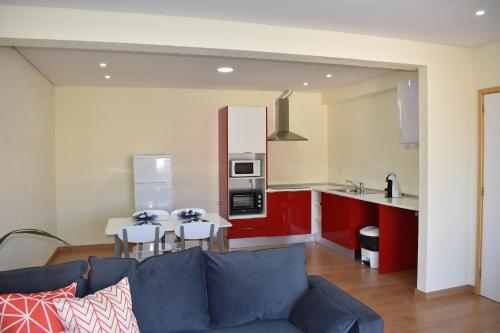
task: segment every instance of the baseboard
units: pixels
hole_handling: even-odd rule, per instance
[[[324,246],[333,251],[348,257],[351,259],[355,259],[356,257],[356,251],[351,249],[349,249],[337,244],[322,237],[317,237],[319,238],[315,241],[318,243],[323,246]]]
[[[109,250],[113,251],[114,247],[114,244],[93,244],[89,245],[79,245],[61,246],[57,247],[47,261],[45,265],[49,265],[53,264],[55,258],[59,255],[65,253],[82,250],[88,251],[89,250]]]
[[[247,238],[233,239],[229,239],[228,243],[228,247],[231,249],[239,248],[256,247],[267,246],[280,245],[300,243],[311,242],[315,240],[315,234],[309,234],[307,235],[295,235],[289,236],[267,237],[259,237]]]
[[[414,292],[416,297],[421,299],[428,300],[436,299],[453,295],[468,293],[473,293],[474,291],[474,287],[470,285],[463,285],[465,286],[461,286],[430,292],[424,292],[417,289],[416,288]]]

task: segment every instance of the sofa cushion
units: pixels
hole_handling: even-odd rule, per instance
[[[114,285],[82,298],[62,298],[54,300],[54,304],[58,315],[64,327],[65,332],[116,332],[139,333],[137,322],[132,310],[131,297],[128,280],[125,276],[121,281]]]
[[[257,321],[238,326],[223,328],[216,328],[202,331],[198,331],[195,333],[254,333],[261,332],[284,333],[302,333],[302,331],[287,320],[267,320],[263,321]]]
[[[209,309],[211,327],[216,328],[240,325],[257,320],[288,319],[294,305],[307,289],[306,261],[303,245],[296,245],[291,247],[245,252],[218,253],[212,252],[205,252],[205,259]]]
[[[24,294],[19,293],[5,294],[0,294],[0,332],[10,333],[17,332],[32,332],[59,333],[64,331],[64,328],[57,313],[54,302],[58,299],[63,299],[72,298],[75,294],[77,284],[74,282],[69,286],[55,290],[36,293]]]
[[[356,321],[356,317],[350,312],[338,306],[319,289],[313,288],[308,291],[299,301],[293,310],[290,317],[290,321],[305,332],[341,333],[347,333]]]
[[[202,253],[201,248],[195,247],[178,253],[168,254],[152,257],[138,263],[133,259],[102,259],[92,258],[91,263],[92,268],[89,277],[89,284],[94,287],[107,287],[118,282],[123,276],[128,276],[131,290],[133,310],[141,332],[153,333],[158,332],[166,333],[171,332],[202,330],[208,328],[208,304]]]
[[[139,264],[136,259],[130,258],[107,258],[101,259],[91,256],[93,257],[89,257],[89,261],[91,268],[88,274],[88,289],[89,293],[94,293],[110,286],[114,285],[124,278],[124,277],[132,275]]]
[[[56,265],[45,266],[25,268],[0,272],[0,294],[15,293],[27,294],[53,290],[63,288],[77,281],[76,297],[82,297],[86,294],[87,288],[86,282],[81,275],[86,273],[88,266],[87,262],[83,260],[78,260]]]

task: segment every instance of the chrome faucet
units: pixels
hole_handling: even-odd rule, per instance
[[[357,186],[353,181],[349,180],[345,180],[345,182],[350,183],[352,186],[354,192],[357,192],[358,191],[358,187]]]
[[[362,194],[364,194],[365,190],[364,184],[363,182],[359,182],[359,192]]]

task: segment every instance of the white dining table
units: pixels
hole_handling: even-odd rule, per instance
[[[105,230],[105,235],[114,237],[115,244],[114,251],[115,257],[120,257],[122,244],[121,241],[117,235],[122,229],[130,226],[137,222],[130,217],[123,217],[119,218],[109,218]],[[220,225],[217,234],[219,245],[219,249],[222,253],[224,250],[224,242],[223,235],[224,229],[232,226],[232,224],[216,213],[207,213],[201,218]],[[167,232],[174,232],[177,225],[182,224],[182,221],[176,216],[171,215],[163,220],[154,221],[162,225]]]

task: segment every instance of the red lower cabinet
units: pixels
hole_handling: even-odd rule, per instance
[[[322,237],[346,248],[354,250],[360,248],[359,239],[359,230],[365,226],[378,224],[378,205],[371,203],[359,200],[327,193],[322,193],[321,198],[321,223]]]
[[[381,205],[379,205],[379,273],[386,273],[417,268],[418,241],[418,214],[414,211]]]
[[[271,192],[267,194],[268,212],[267,235],[271,237],[274,236],[283,236],[309,234],[311,233],[311,191],[284,191],[282,192]]]
[[[266,226],[269,218],[257,218],[255,219],[246,219],[230,220],[230,222],[233,226],[230,228],[228,228],[227,239],[245,238],[260,237],[265,237],[267,233]]]

